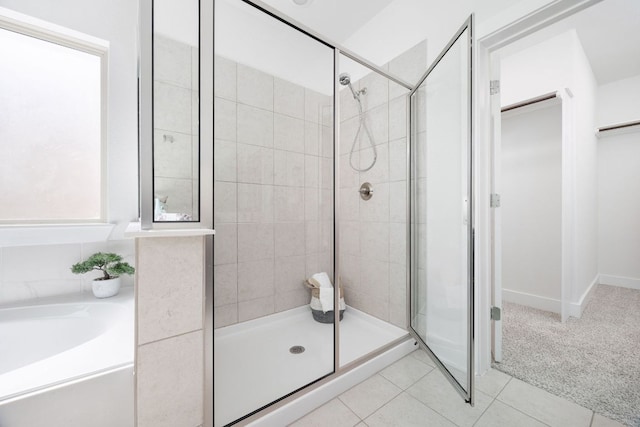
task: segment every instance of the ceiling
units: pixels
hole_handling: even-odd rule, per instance
[[[591,65],[597,81],[601,84],[640,74],[640,0],[605,0],[595,5],[529,36],[525,39],[504,49],[520,50],[525,46],[535,44],[575,27]],[[310,0],[306,6],[296,6],[292,0],[262,0],[267,4],[340,45],[344,43],[377,15],[396,13],[404,8],[402,15],[415,13],[424,14],[431,10],[436,11],[431,16],[442,14],[447,15],[451,12],[450,5],[429,0],[417,2],[402,0]],[[456,0],[451,6],[462,7],[469,3],[480,17],[488,18],[514,2],[505,0],[476,0],[464,1]]]

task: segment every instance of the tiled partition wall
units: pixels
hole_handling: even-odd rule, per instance
[[[214,219],[216,232],[214,254],[214,324],[216,328],[290,309],[309,303],[310,293],[303,286],[304,279],[317,272],[326,271],[332,275],[333,201],[333,179],[332,98],[309,89],[225,58],[215,56],[215,160]]]
[[[345,288],[345,298],[348,305],[401,327],[406,327],[406,210],[407,202],[406,198],[407,90],[374,72],[353,83],[355,91],[366,87],[366,94],[361,95],[367,123],[376,147],[377,155],[376,164],[367,172],[356,172],[350,165],[349,156],[359,122],[357,103],[348,89],[341,90],[340,119],[341,123],[340,144],[340,259],[342,284]],[[408,83],[415,84],[426,70],[426,40],[383,66],[390,73],[403,79]],[[351,161],[361,170],[371,164],[373,152],[365,133],[362,129]],[[359,197],[358,189],[363,182],[371,183],[374,191],[372,199],[365,201]]]
[[[203,400],[204,380],[204,264],[204,237],[145,237],[136,239],[137,270],[136,275],[136,321],[137,325],[136,344],[136,427],[197,427],[203,425],[204,404]]]

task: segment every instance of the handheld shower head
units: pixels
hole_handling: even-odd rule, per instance
[[[347,73],[341,73],[339,76],[339,80],[340,84],[344,86],[348,86],[352,94],[354,99],[359,100],[359,96],[361,92],[361,91],[356,92],[353,88],[350,81],[350,75]]]
[[[339,81],[342,86],[350,85],[350,75],[347,73],[341,73],[339,76]]]

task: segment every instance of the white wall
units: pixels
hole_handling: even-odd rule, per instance
[[[640,132],[636,132],[602,137],[598,141],[598,168],[599,270],[601,283],[640,288],[640,220]],[[597,122],[599,127],[632,121],[640,120],[640,75],[599,86],[598,91],[598,101]]]
[[[544,104],[532,111],[505,113],[502,120],[501,159],[502,260],[502,283],[505,299],[517,301],[512,293],[523,293],[549,299],[559,300],[561,296],[561,277],[562,177],[562,108],[560,103]]]
[[[568,87],[573,94],[573,125],[576,149],[575,160],[575,209],[576,213],[574,230],[576,238],[576,248],[575,259],[576,267],[574,283],[569,296],[571,302],[579,302],[591,284],[597,280],[598,269],[597,248],[597,174],[596,139],[594,133],[595,124],[596,82],[575,30],[571,30],[539,44],[502,59],[501,70],[501,94],[502,106]]]
[[[612,82],[598,87],[597,120],[597,126],[600,127],[640,120],[640,74],[632,77]]]
[[[124,0],[98,0],[87,2],[80,0],[63,0],[52,2],[41,0],[0,0],[0,6],[109,41],[108,138],[108,221],[117,225],[109,238],[119,241],[63,245],[51,245],[32,247],[5,247],[0,250],[0,303],[61,293],[80,292],[91,278],[72,275],[69,271],[70,265],[97,250],[114,250],[124,255],[129,262],[133,262],[133,244],[129,241],[120,240],[129,221],[137,218],[137,195],[138,191],[137,164],[137,19],[138,7],[136,1]],[[133,279],[127,278],[130,285]]]

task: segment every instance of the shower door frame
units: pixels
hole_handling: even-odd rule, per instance
[[[474,14],[471,14],[461,26],[422,76],[415,86],[407,96],[407,233],[407,327],[411,335],[429,355],[450,383],[466,402],[474,407],[475,361],[475,342],[474,338],[475,324],[474,299],[475,301],[474,240],[475,229],[474,218],[475,195],[474,188],[474,91],[473,80],[474,58]],[[467,390],[463,388],[444,364],[415,330],[412,326],[412,308],[413,304],[412,285],[415,274],[413,270],[414,263],[413,250],[414,242],[412,230],[413,210],[413,187],[412,182],[414,166],[411,149],[413,136],[412,123],[413,110],[411,98],[453,46],[463,35],[468,30],[468,68],[467,72],[468,94],[468,128],[466,133],[468,153],[464,166],[468,174],[468,201],[466,212],[468,216],[467,239],[467,348]]]

